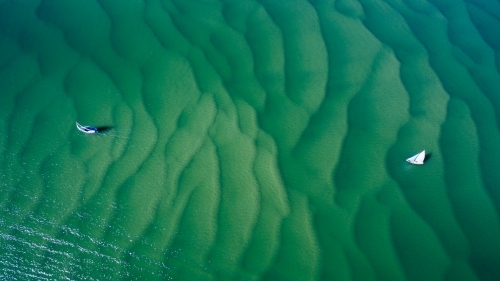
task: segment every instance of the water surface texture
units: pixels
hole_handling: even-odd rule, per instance
[[[500,281],[500,1],[491,0],[103,0],[0,0],[0,280],[355,280],[448,280]],[[424,149],[429,153],[425,166],[411,165],[404,160]],[[96,135],[86,135],[76,129],[75,122],[108,129]]]

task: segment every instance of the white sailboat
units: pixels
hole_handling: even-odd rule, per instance
[[[94,127],[88,126],[83,126],[76,122],[76,125],[77,129],[87,134],[94,134],[98,132],[98,129]]]
[[[423,151],[405,160],[408,162],[412,164],[417,164],[419,165],[424,164],[425,154],[425,150],[423,150]]]

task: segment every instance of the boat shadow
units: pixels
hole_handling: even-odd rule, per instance
[[[103,133],[108,131],[112,129],[114,127],[110,126],[99,126],[101,127],[96,127],[98,133]]]
[[[432,153],[429,153],[425,155],[424,162],[428,160],[432,157]]]

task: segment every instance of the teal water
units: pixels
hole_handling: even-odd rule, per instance
[[[118,1],[0,0],[0,278],[7,280],[455,280],[500,280],[500,64],[500,2],[485,0],[435,1],[326,0]],[[410,165],[403,160],[424,149],[430,154],[424,166]],[[76,130],[75,123],[111,128],[96,135],[86,135]]]

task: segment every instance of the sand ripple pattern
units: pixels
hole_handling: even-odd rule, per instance
[[[0,0],[0,276],[3,280],[464,280],[500,280],[500,2],[491,0],[222,0],[218,1],[174,0],[115,1],[106,0]],[[75,120],[85,124],[113,127],[100,135],[84,135],[74,129]],[[403,160],[424,148],[432,154],[425,166],[411,166]]]

